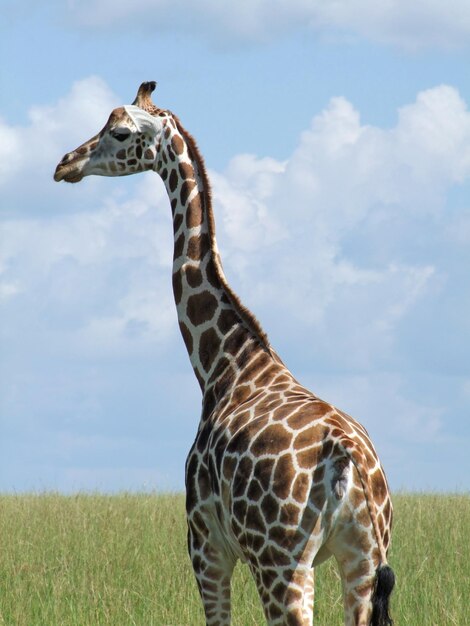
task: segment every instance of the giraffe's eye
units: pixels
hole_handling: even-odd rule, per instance
[[[121,142],[125,141],[130,135],[131,134],[129,129],[121,128],[123,129],[116,129],[112,131],[111,130],[111,135],[117,140]]]

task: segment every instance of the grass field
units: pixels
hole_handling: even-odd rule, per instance
[[[67,496],[46,494],[34,495],[0,496],[0,624],[11,626],[121,626],[204,625],[203,614],[186,551],[184,501],[182,495],[87,495]],[[392,608],[396,626],[470,626],[470,495],[395,495],[395,522],[390,560],[397,577],[397,586],[393,595]],[[334,562],[330,561],[316,569],[316,594],[315,625],[320,626],[341,626],[342,608],[339,583]],[[233,587],[233,626],[246,626],[264,623],[257,595],[246,568],[237,566]]]

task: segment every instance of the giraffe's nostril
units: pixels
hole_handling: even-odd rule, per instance
[[[69,162],[71,157],[70,153],[66,153],[68,154],[65,154],[60,162],[60,165],[63,165]]]

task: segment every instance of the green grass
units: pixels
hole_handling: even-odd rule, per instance
[[[45,494],[31,495],[0,496],[0,624],[11,626],[122,626],[203,625],[204,621],[196,586],[186,552],[186,532],[183,497],[179,495],[87,495],[67,496]],[[469,596],[470,582],[470,495],[396,495],[393,546],[389,559],[398,579],[392,605],[396,626],[470,626]],[[339,582],[333,560],[316,569],[316,601],[315,624],[319,626],[341,626],[343,617]],[[264,623],[257,595],[246,567],[237,566],[233,586],[233,626],[259,625]]]

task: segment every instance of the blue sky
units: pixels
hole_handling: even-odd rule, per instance
[[[183,489],[185,457],[196,432],[201,398],[178,332],[171,290],[171,228],[169,207],[161,181],[152,173],[124,179],[90,178],[75,186],[53,184],[52,173],[62,155],[99,130],[114,106],[131,102],[141,81],[158,80],[155,102],[174,111],[199,142],[213,182],[218,240],[228,278],[245,303],[255,312],[281,356],[298,378],[318,394],[358,418],[372,434],[393,489],[469,490],[470,400],[470,250],[470,9],[467,1],[382,3],[365,0],[326,2],[255,0],[236,3],[151,0],[92,0],[42,3],[6,0],[0,29],[0,197],[1,201],[0,290],[1,324],[0,491],[59,490]]]

